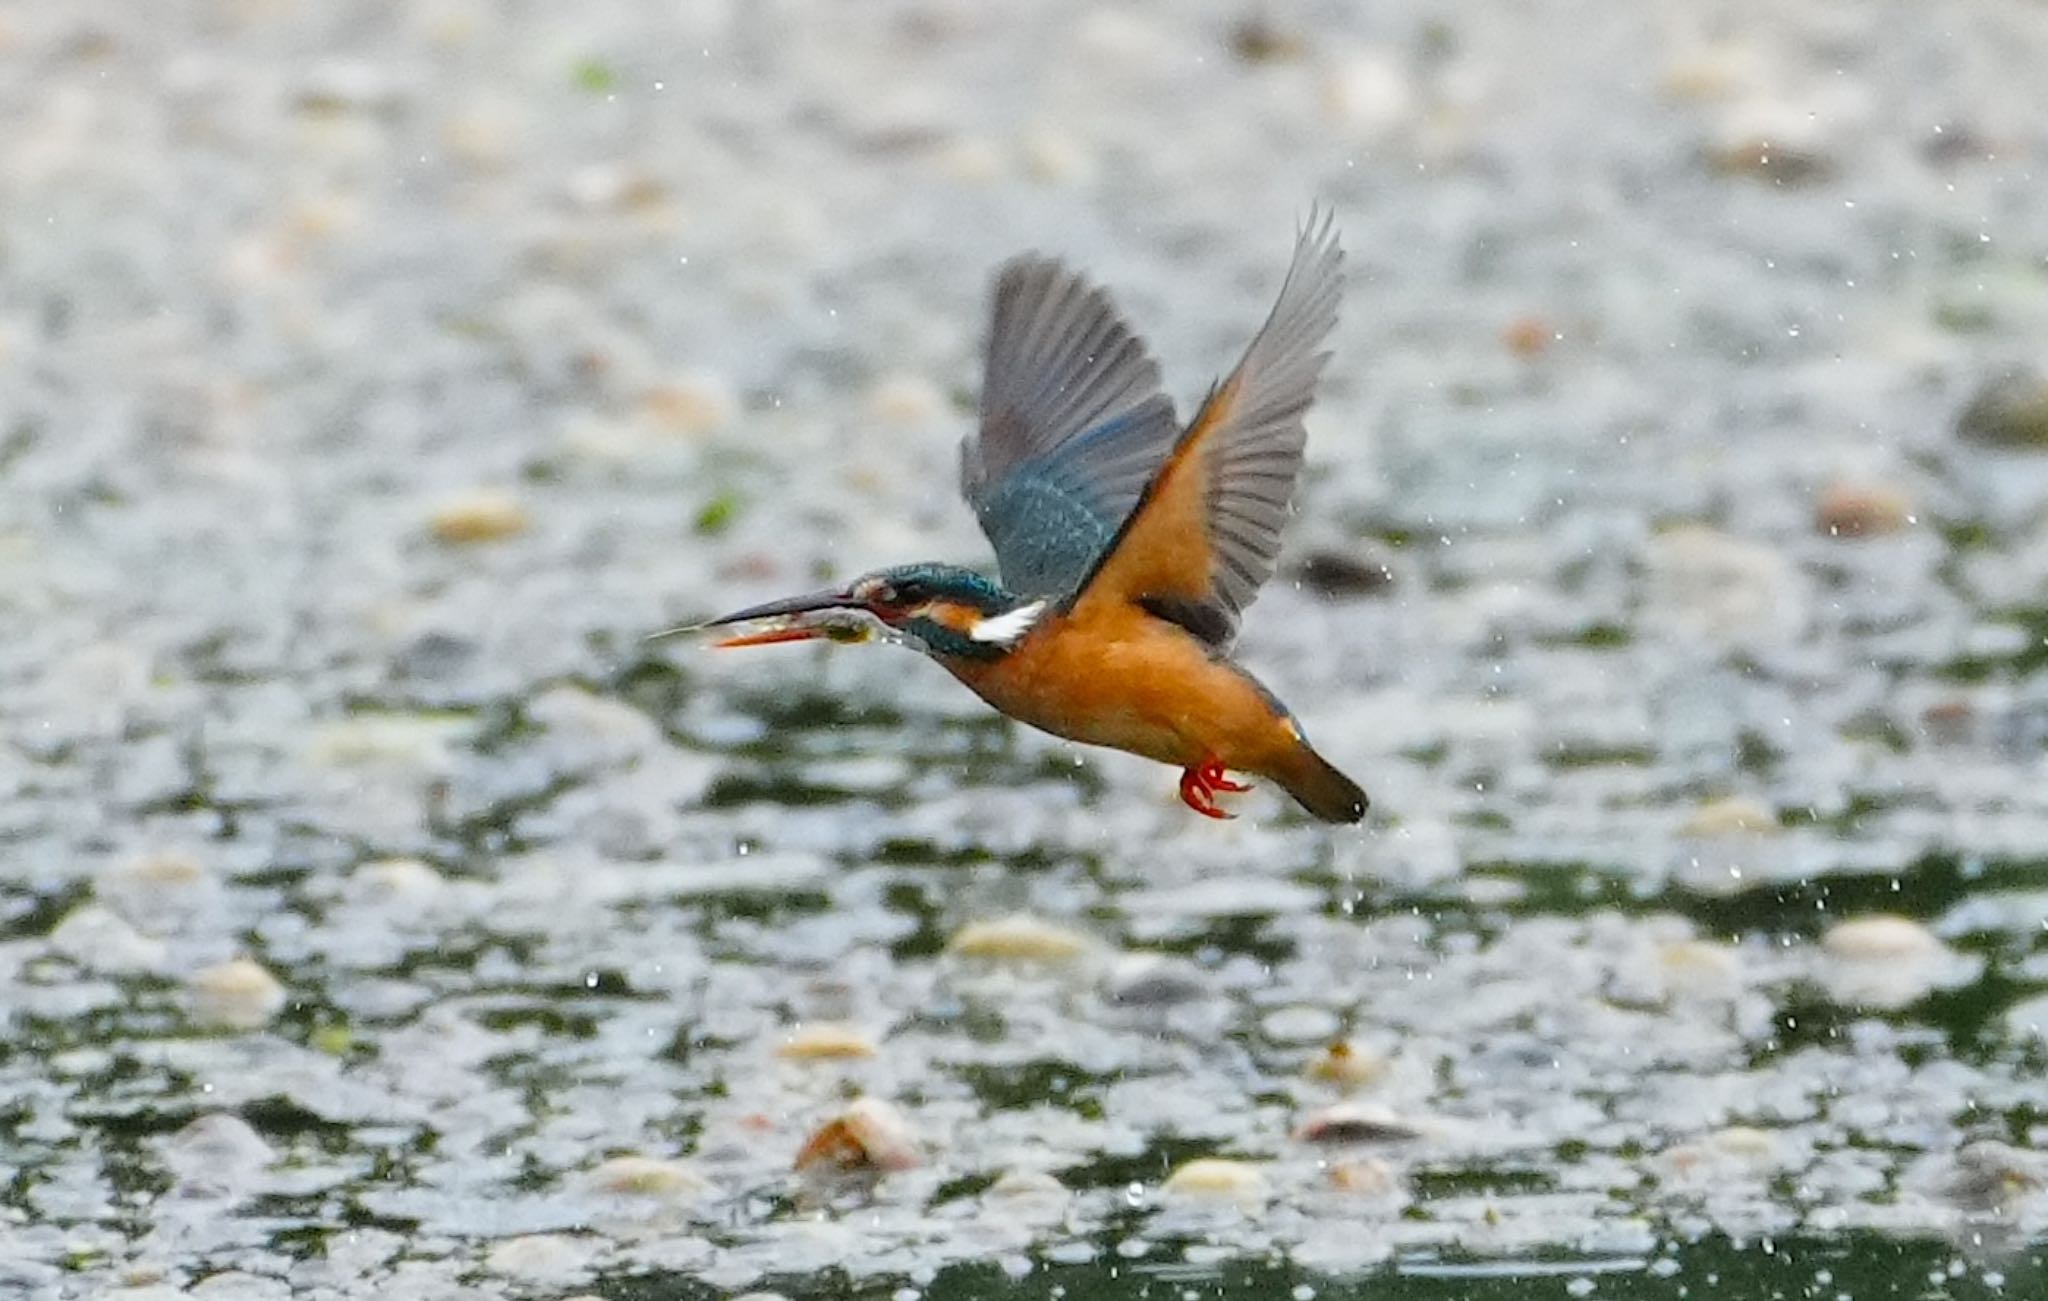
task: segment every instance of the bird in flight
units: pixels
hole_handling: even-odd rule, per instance
[[[1290,710],[1229,656],[1241,614],[1271,574],[1304,455],[1303,419],[1328,356],[1322,345],[1336,322],[1343,256],[1331,218],[1310,213],[1272,311],[1234,370],[1212,388],[1191,422],[1182,427],[1153,360],[1102,290],[1055,259],[1026,254],[1005,263],[996,280],[978,427],[962,444],[961,489],[994,548],[1001,582],[960,566],[928,562],[878,569],[842,587],[750,606],[699,626],[762,625],[717,643],[734,647],[821,638],[857,642],[879,635],[923,651],[1000,712],[1036,728],[1081,743],[1113,747],[1181,768],[1179,796],[1199,814],[1225,819],[1216,796],[1250,790],[1227,772],[1268,777],[1321,821],[1357,823],[1368,808],[1366,792],[1313,750]]]

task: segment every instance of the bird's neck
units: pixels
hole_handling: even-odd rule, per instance
[[[1000,593],[995,596],[941,605],[924,614],[915,615],[898,624],[898,631],[916,647],[940,662],[989,663],[1006,657],[1027,636],[1049,607],[1044,600]]]

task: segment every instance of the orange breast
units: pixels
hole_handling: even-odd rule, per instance
[[[1135,607],[1101,605],[1078,617],[1046,616],[1009,655],[997,661],[948,663],[955,675],[1001,712],[1042,730],[1083,743],[1110,746],[1184,768],[1215,756],[1231,769],[1260,774],[1300,743],[1292,724],[1245,674],[1215,658],[1188,633]]]

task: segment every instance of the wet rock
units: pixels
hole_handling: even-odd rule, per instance
[[[1732,103],[1718,113],[1703,153],[1712,169],[1725,175],[1748,177],[1776,185],[1791,186],[1810,184],[1827,178],[1835,170],[1845,128],[1861,110],[1853,94],[1817,95],[1798,100],[1759,92]]]
[[[258,1030],[269,1024],[286,1007],[287,995],[282,985],[262,966],[244,957],[195,971],[187,981],[188,1003],[194,1020],[205,1026],[244,1031]]]
[[[1958,697],[1932,702],[1921,712],[1921,730],[1928,741],[1940,745],[1963,745],[1973,740],[1978,731],[1978,717],[1976,709],[1968,699]]]
[[[390,910],[417,919],[443,901],[447,892],[447,883],[440,873],[424,862],[414,859],[388,859],[365,863],[356,869],[349,878],[347,893],[351,901],[363,906]]]
[[[1873,916],[1842,922],[1828,932],[1822,942],[1824,959],[1817,975],[1831,997],[1841,1004],[1889,1010],[1905,1007],[1939,989],[1964,982],[1974,974],[1976,962],[1951,950],[1923,924],[1904,917]]]
[[[1777,142],[1767,136],[1732,131],[1710,144],[1705,155],[1715,171],[1728,175],[1751,176],[1786,185],[1808,184],[1824,179],[1833,167],[1827,155],[1814,148]]]
[[[1835,483],[1823,491],[1816,508],[1816,528],[1823,535],[1842,538],[1867,538],[1895,533],[1907,528],[1912,521],[1910,505],[1902,492],[1885,487]]]
[[[1656,971],[1667,995],[1676,997],[1719,998],[1734,994],[1742,985],[1742,963],[1736,951],[1728,945],[1693,939],[1673,941],[1657,946],[1655,953]]]
[[[1762,543],[1737,538],[1710,527],[1686,524],[1655,535],[1647,551],[1649,614],[1666,635],[1690,636],[1716,646],[1781,641],[1802,630],[1806,619],[1806,586],[1782,552]]]
[[[566,1234],[533,1234],[507,1239],[495,1245],[484,1258],[484,1267],[492,1273],[533,1285],[558,1285],[578,1281],[588,1276],[600,1250],[598,1244],[589,1238]]]
[[[215,1192],[238,1189],[269,1167],[276,1157],[271,1147],[251,1126],[235,1115],[214,1112],[195,1119],[165,1140],[163,1152],[165,1163],[182,1183]]]
[[[446,154],[464,167],[479,172],[497,171],[514,161],[526,124],[517,106],[498,100],[479,100],[459,108],[442,125],[441,138]]]
[[[1076,961],[1094,952],[1096,943],[1092,936],[1025,914],[1015,914],[1006,917],[972,922],[961,928],[948,943],[948,952],[962,957],[1001,962],[1056,964]]]
[[[1218,1158],[1198,1158],[1187,1162],[1175,1169],[1161,1185],[1161,1194],[1170,1199],[1190,1202],[1227,1203],[1248,1211],[1262,1209],[1273,1195],[1270,1183],[1259,1166],[1238,1160]]]
[[[2029,1042],[2048,1043],[2048,995],[2038,995],[2013,1004],[2006,1012],[2005,1021],[2008,1033],[2016,1039]]]
[[[1769,80],[1758,48],[1752,44],[1735,40],[1715,40],[1707,42],[1687,42],[1674,52],[1662,75],[1662,91],[1674,100],[1708,102],[1725,99]]]
[[[2028,369],[1997,377],[1981,386],[1960,414],[1956,427],[1959,439],[1988,447],[2022,451],[2048,450],[2048,378]]]
[[[1073,135],[1049,129],[1040,129],[1029,133],[1020,141],[1020,155],[1026,174],[1037,181],[1059,186],[1080,186],[1092,180],[1096,170],[1096,160],[1084,141]]]
[[[366,62],[331,60],[306,69],[296,102],[301,111],[316,115],[360,114],[367,115],[394,114],[404,106],[403,93],[384,67]]]
[[[503,540],[521,534],[529,527],[530,519],[525,507],[515,495],[500,490],[476,489],[445,501],[433,510],[429,526],[436,539],[452,545],[480,544]]]
[[[667,187],[657,178],[640,168],[621,163],[594,163],[579,168],[570,174],[564,185],[564,195],[573,206],[591,212],[616,212],[649,209],[662,205],[668,198]]]
[[[689,437],[701,437],[729,429],[738,418],[741,404],[725,376],[709,372],[697,372],[680,376],[648,388],[641,396],[641,410],[659,429]]]
[[[793,1060],[843,1060],[868,1058],[875,1055],[876,1047],[872,1039],[854,1027],[831,1024],[801,1026],[790,1033],[776,1049],[777,1056]]]
[[[1759,1178],[1769,1176],[1781,1168],[1786,1160],[1785,1146],[1774,1132],[1746,1126],[1729,1126],[1693,1142],[1674,1145],[1659,1155],[1658,1164],[1664,1177],[1680,1184],[1712,1185],[1733,1178]]]
[[[945,178],[965,184],[984,185],[1001,179],[1005,169],[1004,158],[999,148],[987,139],[977,136],[964,136],[948,142],[936,155],[937,166]]]
[[[871,418],[882,424],[902,428],[923,428],[942,422],[951,414],[950,406],[937,386],[922,375],[890,375],[877,381],[868,391],[864,404]]]
[[[124,919],[148,933],[169,933],[205,914],[217,904],[221,886],[197,857],[174,849],[141,854],[110,867],[96,878],[95,893]]]
[[[166,958],[163,943],[143,935],[108,908],[88,904],[71,912],[50,932],[50,947],[88,970],[112,974],[140,973],[160,970]]]
[[[796,1156],[794,1164],[799,1172],[822,1166],[847,1171],[900,1171],[916,1167],[921,1159],[913,1133],[901,1111],[879,1098],[859,1098],[813,1133]]]
[[[1945,945],[1928,929],[1913,919],[1895,916],[1873,916],[1842,922],[1830,929],[1822,943],[1830,955],[1844,960],[1866,962],[1919,961],[1946,953]]]
[[[291,1296],[291,1287],[284,1280],[236,1270],[230,1270],[210,1275],[192,1286],[186,1294],[195,1301],[283,1301]]]
[[[1033,1224],[1057,1223],[1066,1215],[1073,1201],[1072,1193],[1055,1177],[1043,1171],[1011,1169],[999,1176],[982,1195],[982,1203],[989,1213],[1003,1219]]]
[[[1157,1008],[1177,1006],[1208,997],[1211,990],[1200,969],[1185,960],[1156,954],[1135,954],[1119,958],[1104,980],[1104,996],[1120,1006]]]
[[[452,634],[430,631],[415,638],[393,656],[392,667],[394,674],[401,678],[430,682],[441,682],[459,676],[473,664],[479,645],[474,639]]]
[[[1561,337],[1558,331],[1540,316],[1521,316],[1512,321],[1502,330],[1502,341],[1511,353],[1524,360],[1533,360],[1543,355]]]
[[[1421,1130],[1401,1119],[1389,1108],[1372,1103],[1344,1102],[1310,1113],[1295,1130],[1295,1138],[1300,1141],[1321,1144],[1375,1143],[1405,1141],[1419,1137]]]
[[[1997,145],[1966,124],[1956,123],[1938,123],[1932,126],[1919,145],[1920,156],[1931,165],[1940,168],[1949,168],[1968,161],[1988,159],[1996,153]]]
[[[1383,560],[1365,553],[1323,549],[1310,552],[1294,569],[1293,576],[1304,587],[1321,595],[1336,598],[1350,598],[1383,594],[1394,586],[1393,570]]]
[[[1344,1092],[1365,1087],[1383,1078],[1389,1065],[1385,1058],[1368,1047],[1349,1040],[1336,1040],[1309,1061],[1305,1071],[1307,1078],[1334,1085]]]
[[[1323,74],[1319,92],[1324,112],[1335,125],[1359,137],[1369,139],[1384,136],[1412,122],[1417,114],[1417,97],[1412,80],[1399,57],[1386,50],[1358,49],[1337,55]]]
[[[1681,829],[1682,835],[1706,838],[1752,835],[1776,835],[1782,830],[1776,811],[1758,800],[1738,796],[1714,800],[1700,806],[1687,818]]]
[[[685,1161],[639,1156],[621,1156],[606,1160],[587,1173],[584,1183],[588,1190],[605,1195],[626,1196],[674,1202],[691,1202],[701,1199],[712,1191],[711,1183]]]
[[[1299,61],[1308,54],[1308,43],[1299,32],[1281,25],[1272,15],[1260,12],[1241,20],[1230,31],[1229,48],[1238,59],[1248,64],[1258,64]]]
[[[1376,1157],[1359,1157],[1331,1162],[1327,1168],[1326,1178],[1331,1187],[1338,1191],[1365,1197],[1390,1197],[1402,1191],[1402,1182],[1392,1166]]]

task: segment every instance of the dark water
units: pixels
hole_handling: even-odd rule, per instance
[[[1368,1275],[1331,1278],[1278,1261],[1237,1261],[1193,1267],[1135,1262],[1041,1267],[1020,1280],[992,1266],[962,1266],[945,1271],[918,1291],[932,1301],[1092,1301],[1097,1298],[1135,1297],[1182,1301],[1192,1298],[1283,1298],[1331,1301],[1578,1301],[1591,1296],[1636,1301],[1698,1301],[1702,1298],[1811,1298],[1815,1301],[1975,1301],[2033,1296],[2048,1288],[2048,1271],[2038,1254],[2025,1254],[1987,1266],[1969,1264],[1944,1243],[1852,1236],[1845,1239],[1802,1239],[1743,1244],[1716,1238],[1660,1249],[1651,1263],[1639,1257],[1494,1261],[1418,1261]],[[774,1280],[776,1290],[793,1300],[829,1297],[889,1299],[898,1285],[812,1277]],[[682,1277],[653,1277],[616,1283],[608,1294],[621,1301],[677,1301],[720,1294]]]

